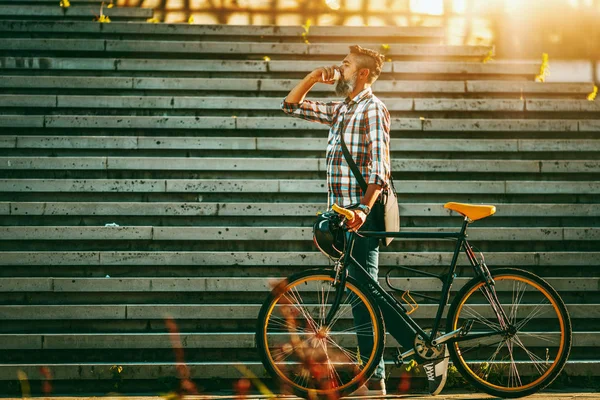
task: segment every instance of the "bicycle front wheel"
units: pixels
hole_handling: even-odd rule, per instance
[[[561,298],[548,283],[536,275],[526,271],[508,268],[491,271],[495,284],[490,287],[476,277],[463,287],[454,300],[449,310],[447,322],[447,331],[458,329],[466,323],[473,324],[470,333],[450,343],[448,347],[454,364],[463,377],[476,387],[494,396],[515,398],[530,395],[549,385],[561,373],[570,352],[572,330],[569,315]]]
[[[373,374],[383,353],[385,333],[381,312],[371,294],[365,290],[349,276],[341,300],[341,306],[330,324],[326,325],[325,320],[336,296],[337,286],[333,286],[335,274],[329,270],[311,270],[296,274],[279,283],[272,291],[262,306],[257,323],[256,342],[263,364],[269,373],[296,394],[305,398],[338,398],[355,390]],[[360,318],[355,326],[353,315],[359,311]],[[359,340],[361,349],[372,349],[362,354],[359,349]]]

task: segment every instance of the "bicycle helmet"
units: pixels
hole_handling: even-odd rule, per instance
[[[327,213],[320,214],[313,226],[313,241],[318,249],[324,254],[335,261],[341,257],[344,246],[344,242],[345,232],[340,226],[341,217],[333,212],[325,212]]]

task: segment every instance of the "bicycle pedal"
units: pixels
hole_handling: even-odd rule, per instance
[[[470,331],[471,330],[474,323],[474,320],[470,319],[463,323],[463,326],[461,327],[460,336],[466,336]]]
[[[395,366],[400,367],[404,364],[404,360],[402,357],[402,352],[400,348],[396,348],[395,352],[394,353],[394,357],[393,359]]]

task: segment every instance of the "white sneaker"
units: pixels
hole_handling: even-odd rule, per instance
[[[385,379],[379,380],[370,380],[365,384],[361,386],[354,392],[346,397],[370,396],[385,396],[386,392]]]
[[[426,373],[428,379],[429,387],[429,393],[432,395],[436,395],[440,393],[444,387],[446,382],[449,359],[449,352],[445,344],[445,351],[443,357],[424,364],[423,363],[423,367]]]

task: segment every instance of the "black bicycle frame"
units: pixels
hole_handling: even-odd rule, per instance
[[[438,310],[430,333],[425,332],[409,315],[404,305],[379,285],[378,281],[374,279],[366,272],[365,268],[352,257],[351,252],[357,233],[352,232],[346,244],[342,263],[343,267],[335,299],[326,319],[326,324],[330,323],[338,309],[345,289],[346,277],[346,269],[350,262],[353,263],[364,271],[367,281],[362,283],[374,296],[384,315],[387,331],[405,348],[409,349],[414,347],[414,338],[417,333],[429,343],[435,338],[440,328],[440,322],[450,296],[450,290],[455,277],[456,266],[459,253],[464,243],[468,259],[474,267],[478,264],[466,239],[466,230],[470,220],[465,217],[461,230],[457,232],[395,232],[361,231],[360,235],[366,237],[383,238],[387,237],[402,238],[447,239],[455,239],[456,243],[449,271],[445,276],[424,273],[438,278],[443,281],[442,295],[440,299]]]

